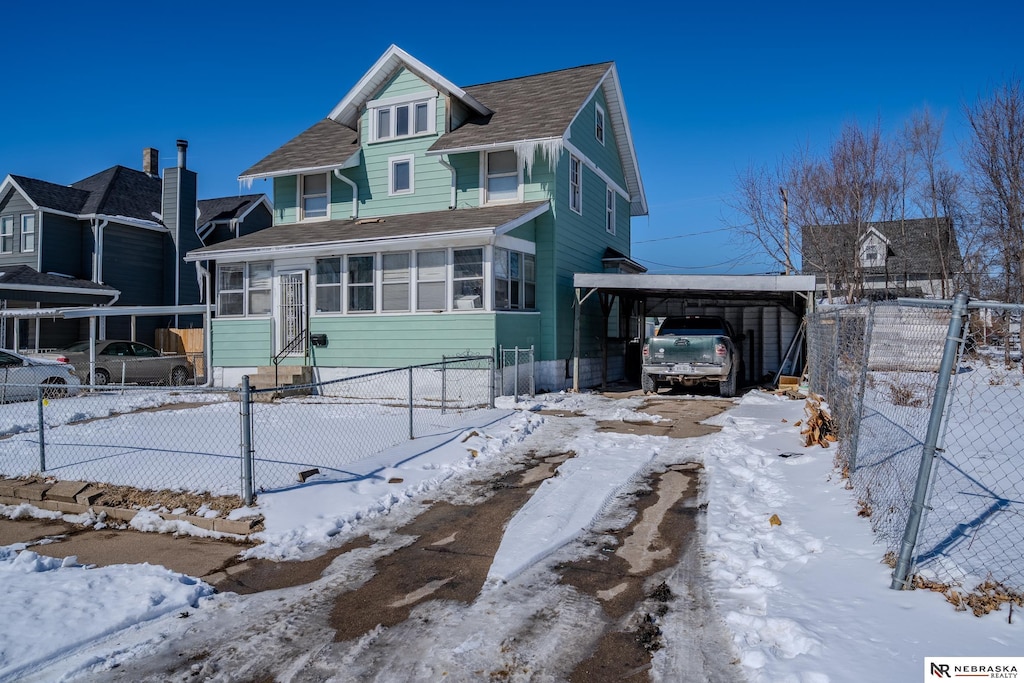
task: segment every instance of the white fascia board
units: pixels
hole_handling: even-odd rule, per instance
[[[488,108],[444,77],[397,46],[392,44],[327,116],[329,118],[354,128],[359,114],[359,108],[370,96],[373,90],[381,84],[381,76],[389,74],[400,65],[404,65],[438,90],[445,92],[460,100],[470,108],[480,114],[485,115],[492,113]]]
[[[610,66],[609,68],[590,92],[583,100],[581,105],[568,124],[566,137],[568,137],[568,132],[591,100],[602,87],[605,79],[614,67]]]
[[[369,101],[366,102],[366,108],[385,107],[415,101],[439,97],[438,89],[433,89],[426,90]]]
[[[563,136],[551,136],[542,138],[514,140],[491,143],[455,148],[446,148],[433,151],[429,150],[424,153],[427,156],[437,156],[453,154],[512,149],[517,145],[526,144],[537,144],[549,141],[562,139]]]
[[[254,202],[236,219],[240,222],[244,221],[258,206],[262,205],[266,206],[267,210],[272,213],[273,212],[273,208],[265,194],[263,194],[259,200]]]
[[[467,230],[431,233],[427,234],[415,233],[385,238],[368,238],[279,246],[209,252],[199,254],[189,253],[184,258],[185,262],[209,261],[231,262],[282,257],[316,255],[331,253],[340,249],[349,250],[353,247],[365,250],[397,250],[401,247],[415,248],[418,244],[435,243],[439,240],[449,241],[459,239],[466,239],[482,243],[490,240],[495,234],[495,227],[486,227]]]
[[[496,228],[495,235],[503,235],[528,222],[545,213],[550,210],[550,202],[548,201],[532,210]]]
[[[536,243],[524,239],[511,237],[506,235],[498,235],[494,241],[494,246],[507,249],[521,252],[532,255],[536,255]]]
[[[581,151],[565,139],[564,144],[565,148],[582,161],[584,165],[601,178],[607,185],[613,189],[628,202],[632,201],[629,193],[600,168]]]
[[[115,306],[93,307],[80,307],[61,309],[62,318],[69,319],[97,317],[144,316],[188,315],[205,314],[207,310],[207,304],[191,304],[193,305],[149,306]],[[216,304],[211,304],[210,308],[216,311]]]
[[[614,63],[605,77],[611,76],[616,101],[616,107],[622,119],[621,130],[615,132],[623,134],[621,138],[617,135],[617,139],[625,140],[626,149],[622,151],[622,143],[619,143],[621,152],[626,151],[632,168],[632,174],[635,179],[637,198],[640,204],[641,213],[635,213],[631,211],[631,215],[648,215],[648,206],[641,176],[630,126],[620,83]]]
[[[95,219],[100,220],[104,220],[130,226],[149,230],[164,233],[168,232],[167,227],[157,223],[124,216],[116,216],[101,214],[88,214],[77,216],[78,218],[88,220]]]
[[[19,193],[29,204],[34,210],[39,210],[40,206],[33,201],[32,199],[10,175],[7,175],[1,185],[0,183],[0,197],[11,187],[15,188]]]
[[[267,179],[294,175],[331,172],[336,169],[345,169],[354,167],[360,165],[361,149],[355,152],[340,164],[334,164],[316,167],[305,167],[255,174],[238,176],[238,181],[248,181],[260,179]]]
[[[891,246],[891,243],[889,239],[875,228],[876,227],[871,226],[865,233],[861,239],[861,243],[864,243],[870,235],[874,235],[888,246]]]
[[[792,292],[805,293],[814,291],[815,276],[731,275],[662,275],[638,274],[574,273],[574,287],[649,290],[690,290],[723,291]]]

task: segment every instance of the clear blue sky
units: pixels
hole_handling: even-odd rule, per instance
[[[951,159],[964,132],[960,106],[1021,72],[1024,3],[947,3],[699,3],[601,2],[433,3],[428,13],[422,3],[298,2],[46,2],[37,0],[6,5],[0,52],[7,84],[0,113],[0,176],[12,173],[68,184],[116,164],[140,168],[143,147],[159,148],[162,168],[174,163],[176,138],[189,139],[189,167],[198,172],[201,198],[239,194],[238,174],[328,113],[392,42],[461,86],[608,60],[617,62],[651,215],[633,220],[633,256],[654,272],[764,272],[771,265],[734,260],[740,248],[723,228],[730,218],[726,203],[738,172],[752,163],[772,163],[802,142],[821,147],[848,121],[897,128],[908,114],[926,105],[947,117]],[[270,193],[269,183],[257,182],[252,190]]]

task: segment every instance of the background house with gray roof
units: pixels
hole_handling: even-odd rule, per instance
[[[648,211],[616,67],[610,61],[462,88],[396,46],[391,46],[325,117],[244,171],[239,180],[273,179],[274,226],[262,232],[190,251],[186,259],[205,263],[216,272],[217,315],[212,327],[214,377],[231,386],[281,353],[285,363],[314,366],[324,379],[357,368],[395,367],[440,360],[443,355],[489,353],[497,347],[534,347],[539,387],[567,387],[574,349],[574,272],[605,272],[608,249],[632,272],[643,269],[630,259],[630,218]],[[606,322],[596,299],[582,302],[581,345],[583,385],[600,377],[600,346]],[[311,353],[306,340],[311,333],[328,342]]]
[[[963,274],[964,266],[952,220],[946,217],[937,217],[865,223],[861,226],[849,225],[803,226],[802,231],[802,274],[816,275],[818,291],[840,297],[888,298],[902,296],[944,298],[952,296],[955,284]]]
[[[157,150],[148,147],[143,153],[143,171],[115,166],[66,186],[11,173],[0,184],[0,346],[28,350],[60,348],[89,336],[88,321],[47,317],[44,313],[66,306],[169,306],[201,303],[196,267],[182,260],[188,250],[262,229],[272,223],[270,202],[262,195],[196,201],[197,175],[186,167],[186,141],[179,141],[178,164],[159,174]],[[129,318],[113,317],[100,322],[99,338],[129,337],[133,332]],[[170,318],[140,318],[134,331],[138,340],[151,342],[154,329],[174,324]]]

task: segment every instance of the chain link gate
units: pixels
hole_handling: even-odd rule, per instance
[[[520,395],[535,396],[535,388],[534,347],[525,348],[515,347],[511,348],[499,347],[499,393],[504,396],[513,396],[517,402]]]

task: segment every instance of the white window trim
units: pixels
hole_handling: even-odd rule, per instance
[[[606,187],[606,232],[612,236],[616,236],[616,196],[617,194],[613,187]]]
[[[315,316],[334,316],[343,315],[345,310],[346,282],[346,272],[347,256],[343,255],[318,257],[314,259],[311,269],[312,281],[311,314]],[[329,287],[336,287],[340,289],[339,300],[339,309],[335,311],[317,311],[317,297],[321,288],[325,289]],[[340,282],[320,284],[317,268],[317,261],[339,259],[339,274]]]
[[[374,268],[379,275],[380,284],[376,293],[377,303],[377,310],[383,314],[394,315],[408,314],[414,311],[412,307],[413,296],[412,292],[413,286],[414,253],[410,250],[397,250],[399,251],[378,252],[375,264],[379,262],[379,268]],[[385,255],[406,254],[408,258],[408,264],[405,270],[406,278],[404,282],[408,288],[406,300],[406,308],[400,309],[384,309],[384,290],[385,284],[403,284],[401,283],[385,283],[384,276],[385,271],[384,266]]]
[[[488,190],[487,155],[492,152],[510,151],[514,151],[512,147],[507,149],[481,150],[479,154],[479,201],[481,205],[494,205],[524,203],[524,170],[522,165],[517,163],[517,197],[514,199],[508,199],[490,200]]]
[[[582,190],[583,188],[583,164],[580,158],[574,154],[570,154],[568,167],[569,209],[582,216],[583,212]],[[576,188],[574,192],[573,173],[574,162],[578,169],[578,179],[575,184]],[[574,199],[577,206],[574,206]]]
[[[21,224],[19,245],[21,253],[35,253],[38,241],[38,221],[35,213],[29,213],[27,214],[21,214]],[[26,237],[31,234],[33,238],[33,245],[31,249],[26,249]],[[26,219],[31,219],[32,223],[32,231],[25,231],[26,223]]]
[[[345,289],[343,305],[343,310],[346,315],[367,315],[379,312],[379,299],[380,263],[379,252],[362,252],[358,253],[351,253],[343,255],[344,263],[344,283]],[[351,273],[348,260],[359,257],[370,257],[373,261],[373,269],[370,283],[352,283],[350,279]],[[373,307],[368,310],[351,310],[351,291],[352,287],[372,287],[372,295]]]
[[[428,248],[412,251],[412,262],[411,313],[448,312],[451,307],[449,292],[452,285],[450,281],[452,273],[451,266],[453,255],[450,248],[435,249]],[[431,252],[442,252],[444,256],[443,274],[440,280],[434,279],[425,281],[421,279],[419,261],[419,254]],[[441,308],[421,309],[418,288],[421,283],[436,283],[441,282],[444,289]]]
[[[366,103],[369,116],[369,137],[370,143],[386,142],[433,135],[437,134],[437,94],[425,96],[413,97],[406,96],[387,98]],[[404,135],[394,135],[397,117],[396,108],[408,105],[410,114],[409,118],[410,132]],[[420,132],[415,131],[415,106],[424,102],[427,106],[427,130]],[[383,109],[390,109],[390,128],[388,137],[380,137],[378,112]]]
[[[14,239],[14,215],[0,217],[0,253],[8,254],[13,253],[15,240]],[[7,241],[10,246],[10,249],[4,249],[3,246],[4,241]]]
[[[595,103],[595,136],[602,146],[605,145],[605,139],[607,135],[606,130],[607,119],[604,108],[599,104]]]
[[[297,199],[297,211],[299,218],[299,222],[308,222],[325,221],[330,219],[331,209],[331,192],[332,188],[331,173],[315,173],[299,174],[296,185]],[[306,176],[311,176],[313,175],[322,175],[326,176],[326,199],[327,206],[325,216],[319,217],[307,218],[305,214],[304,201],[305,196],[304,189]]]
[[[410,195],[415,193],[415,155],[411,154],[388,157],[388,196],[401,196]],[[396,163],[409,162],[409,190],[394,191],[394,168]]]
[[[240,292],[242,296],[242,313],[238,314],[218,313],[218,317],[243,318],[252,317],[262,319],[272,318],[274,310],[275,272],[275,265],[273,261],[269,261],[271,268],[269,291],[271,296],[271,302],[270,311],[266,313],[250,314],[249,300],[250,292],[254,289],[250,286],[251,280],[251,264],[268,262],[265,258],[257,261],[224,263],[218,266],[218,279],[216,292],[218,308],[220,303],[219,298],[222,292],[221,285],[223,281],[221,276],[222,268],[242,267],[242,288],[226,290],[228,292]],[[260,288],[261,291],[268,288]]]

